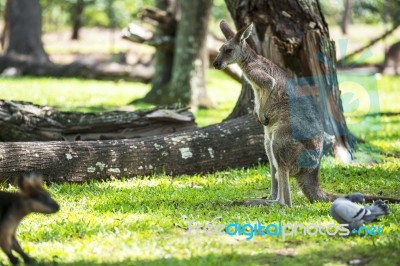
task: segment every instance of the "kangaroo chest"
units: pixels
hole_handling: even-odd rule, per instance
[[[269,125],[270,119],[271,117],[270,106],[269,106],[274,100],[271,94],[273,88],[266,88],[261,86],[256,82],[255,82],[247,77],[246,77],[252,88],[254,95],[254,114],[257,118],[259,122],[265,126]]]

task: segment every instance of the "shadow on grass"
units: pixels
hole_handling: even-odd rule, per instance
[[[326,245],[322,248],[311,250],[305,250],[300,254],[293,248],[288,248],[272,251],[266,251],[265,253],[252,255],[233,252],[228,254],[217,254],[213,253],[202,256],[196,256],[188,259],[164,258],[151,260],[151,259],[122,260],[122,261],[104,263],[92,261],[79,261],[67,263],[59,262],[39,263],[36,265],[52,265],[65,266],[74,265],[78,266],[101,265],[105,266],[122,265],[143,265],[147,266],[170,265],[238,265],[310,265],[329,265],[333,264],[341,265],[346,264],[369,265],[400,265],[400,258],[397,253],[399,249],[399,241],[394,244],[382,245],[377,246],[373,244],[350,247],[350,245],[344,245],[332,247]]]

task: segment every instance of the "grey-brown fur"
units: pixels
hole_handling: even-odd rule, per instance
[[[14,251],[21,255],[25,263],[31,263],[33,260],[23,251],[16,238],[16,231],[19,224],[24,217],[33,212],[44,213],[56,213],[59,209],[59,205],[53,200],[48,192],[43,189],[42,177],[32,174],[32,175],[21,178],[18,183],[20,190],[19,192],[13,193],[0,191],[0,246],[7,256],[12,264],[14,265],[18,264],[18,259],[11,253]]]
[[[391,62],[393,65],[394,71],[396,75],[399,75],[400,57],[400,42],[398,42],[392,45],[391,45],[385,55],[385,59],[384,62],[380,68],[380,72],[384,72],[385,70],[390,64]]]
[[[323,130],[322,121],[314,101],[309,97],[299,97],[291,77],[287,72],[267,59],[257,54],[247,44],[245,40],[252,34],[252,24],[240,30],[235,34],[230,28],[226,22],[222,21],[220,27],[227,40],[222,46],[219,54],[213,64],[215,68],[222,69],[231,63],[237,63],[243,71],[245,77],[252,86],[255,96],[255,106],[254,113],[259,122],[264,125],[266,151],[271,165],[271,200],[250,200],[247,204],[256,205],[274,203],[291,206],[292,202],[290,193],[289,176],[295,176],[298,183],[305,196],[311,201],[331,201],[336,197],[327,193],[321,189],[319,181],[319,167],[322,154],[323,138]]]

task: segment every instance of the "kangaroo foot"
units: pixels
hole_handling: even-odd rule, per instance
[[[292,205],[291,201],[287,202],[284,202],[286,201],[279,199],[275,199],[277,200],[268,200],[269,204],[280,204],[278,205],[292,207]]]
[[[268,199],[260,198],[258,199],[250,199],[240,202],[235,202],[234,205],[252,206],[263,206],[275,204],[278,204],[282,206],[286,205],[284,203],[279,201],[280,200],[270,200]]]

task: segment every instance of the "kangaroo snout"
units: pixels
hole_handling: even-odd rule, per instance
[[[60,210],[60,206],[59,205],[56,201],[52,200],[48,202],[47,201],[46,208],[46,212],[44,213],[50,214],[58,212]]]
[[[216,69],[221,70],[222,68],[222,63],[216,60],[213,62],[213,67]]]

